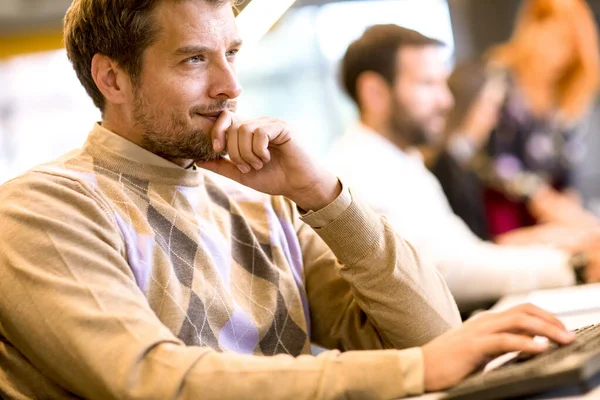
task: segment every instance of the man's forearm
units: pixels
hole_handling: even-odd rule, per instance
[[[461,322],[454,300],[441,276],[433,265],[422,262],[412,247],[398,236],[385,220],[357,201],[353,200],[348,208],[333,222],[316,230],[343,265],[341,273],[351,286],[354,294],[362,309],[379,329],[386,342],[386,347],[405,348],[423,344]],[[312,226],[314,214],[303,219]]]

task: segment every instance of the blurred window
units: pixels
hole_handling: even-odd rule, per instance
[[[95,107],[78,80],[63,50],[16,57],[0,63],[0,88],[8,88],[0,91],[0,183],[38,164],[48,161],[82,145],[94,122],[100,120],[100,113]]]

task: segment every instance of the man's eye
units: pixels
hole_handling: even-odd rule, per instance
[[[233,57],[237,54],[239,50],[235,49],[237,50],[231,50],[226,53],[226,56],[229,57]]]
[[[186,59],[187,64],[188,63],[193,63],[191,64],[198,63],[204,61],[204,58],[201,56],[193,56]]]

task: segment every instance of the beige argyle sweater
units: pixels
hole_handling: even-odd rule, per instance
[[[0,186],[0,397],[7,399],[319,399],[332,398],[389,399],[423,392],[422,344],[460,323],[453,299],[434,267],[421,263],[414,251],[384,221],[356,200],[346,188],[332,205],[301,218],[291,201],[254,192],[199,169],[183,170],[96,125],[83,148]],[[310,356],[310,341],[333,350],[316,357]]]

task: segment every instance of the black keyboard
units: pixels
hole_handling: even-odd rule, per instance
[[[584,393],[600,384],[600,323],[575,330],[576,338],[572,343],[562,346],[551,344],[547,350],[537,355],[529,355],[521,354],[495,369],[485,372],[479,372],[469,377],[449,390],[443,399],[470,400],[487,400],[517,398],[527,398],[532,395],[561,388],[569,388],[575,393]]]

